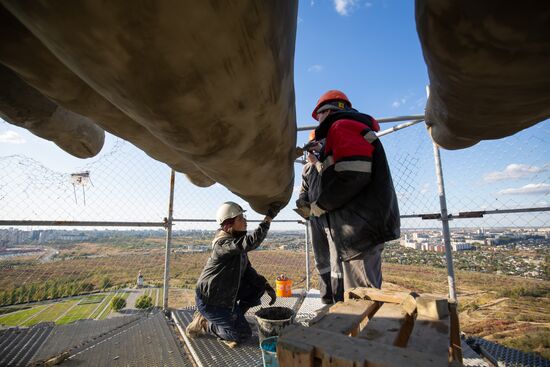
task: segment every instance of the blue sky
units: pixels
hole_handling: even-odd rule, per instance
[[[329,89],[342,89],[358,108],[374,116],[388,116],[404,114],[422,114],[426,99],[425,87],[428,82],[426,67],[422,55],[415,27],[413,1],[389,1],[301,1],[299,11],[295,69],[297,112],[298,125],[310,125],[315,122],[310,118],[311,110],[320,94]]]
[[[298,127],[316,124],[311,117],[311,110],[320,94],[329,89],[341,89],[347,94],[356,108],[379,118],[423,113],[426,100],[425,88],[429,81],[416,30],[413,1],[305,0],[299,2],[298,25],[294,68]],[[45,205],[29,205],[26,201],[10,204],[10,212],[3,210],[2,220],[14,214],[17,219],[157,220],[158,216],[165,216],[168,171],[164,165],[151,160],[128,144],[112,153],[117,139],[109,135],[102,153],[98,157],[82,160],[70,156],[51,143],[4,122],[0,122],[0,166],[19,171],[10,182],[0,182],[0,202],[6,203],[12,197],[5,192],[13,185],[20,188],[24,179],[43,182],[13,200],[24,200],[37,204],[42,196],[52,199]],[[442,153],[450,212],[474,210],[550,205],[550,123],[546,121],[504,140],[483,142],[469,149]],[[383,138],[400,200],[402,214],[432,212],[438,210],[437,186],[434,172],[431,142],[422,124]],[[218,204],[226,200],[239,200],[218,185],[208,189],[193,188],[178,174],[175,206],[178,217],[212,217]],[[93,185],[87,188],[87,207],[74,198],[74,192],[67,177],[70,172],[90,169]],[[492,225],[550,225],[549,215],[537,215],[518,222],[510,215],[486,222]],[[12,165],[5,165],[6,156],[23,155],[38,163],[21,164],[21,157]],[[50,179],[28,174],[24,169],[31,166],[34,172],[44,172]],[[296,219],[289,205],[282,213],[281,218]],[[307,140],[307,132],[298,133],[298,144],[302,145]],[[295,165],[296,177],[300,177],[301,166]],[[50,191],[53,180],[57,191]],[[383,130],[394,124],[383,124]],[[27,208],[35,206],[40,208],[33,211]],[[148,213],[143,218],[135,213]],[[55,200],[63,197],[61,205]]]

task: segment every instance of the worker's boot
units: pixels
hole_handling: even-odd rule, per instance
[[[328,273],[320,274],[320,292],[321,302],[324,304],[330,304],[334,303],[333,299],[333,295],[331,283],[331,275],[329,271]]]
[[[186,331],[187,336],[192,338],[200,336],[202,334],[206,333],[207,329],[208,322],[206,318],[198,311],[195,311],[193,321],[192,319],[191,323],[187,326]]]
[[[337,278],[333,277],[334,278],[331,278],[332,287],[333,299],[335,303],[337,302],[344,301],[344,285],[343,278],[341,277]]]
[[[235,341],[225,340],[221,339],[222,342],[230,348],[232,349],[234,348],[239,344]]]

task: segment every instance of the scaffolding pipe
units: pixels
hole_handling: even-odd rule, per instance
[[[486,215],[500,214],[523,213],[529,213],[550,211],[550,207],[533,207],[531,208],[501,209],[490,210],[470,211],[460,212],[457,214],[448,214],[447,218],[450,220],[460,219],[482,218]],[[441,220],[441,213],[422,213],[420,214],[415,214],[401,215],[400,218],[419,218],[423,220]]]
[[[73,226],[80,227],[78,226],[87,227],[159,227],[166,228],[167,222],[125,222],[103,221],[64,221],[56,220],[58,221],[28,220],[0,220],[0,227],[7,226],[57,226],[61,227],[65,226],[69,227]],[[172,218],[172,223],[177,222],[210,222],[215,223],[216,219],[176,219]],[[295,219],[297,220],[273,220],[274,223],[291,223],[304,224],[303,220]],[[246,220],[249,222],[262,222],[262,220]]]
[[[418,119],[420,120],[416,120],[401,124],[393,126],[394,127],[376,133],[377,137],[381,137],[402,129],[415,125],[425,120],[421,119]]]
[[[401,116],[385,118],[376,119],[377,122],[381,123],[398,122],[402,121],[419,120],[424,120],[426,116],[422,115],[411,115],[407,116]],[[319,125],[309,125],[307,126],[299,127],[298,126],[297,131],[307,131],[315,129]]]
[[[30,220],[0,220],[0,226],[82,226],[84,227],[88,226],[107,227],[165,227],[165,222],[125,222],[103,221],[52,221]]]
[[[75,226],[89,227],[91,226],[104,227],[166,227],[166,222],[122,222],[100,221],[59,221],[21,220],[0,220],[0,227],[7,226]],[[520,213],[529,213],[550,211],[550,207],[533,207],[529,208],[501,209],[460,212],[457,214],[448,214],[448,219],[462,219],[481,218],[485,215]],[[441,219],[441,213],[421,213],[419,214],[409,214],[401,215],[400,218],[419,218],[425,220],[437,220]],[[194,219],[172,219],[172,222],[216,222],[216,219]],[[304,220],[274,220],[271,222],[305,224]],[[260,222],[263,220],[251,220],[247,222]]]
[[[166,246],[165,259],[164,280],[164,284],[163,288],[164,290],[163,309],[165,313],[168,312],[168,305],[169,283],[169,275],[171,244],[172,235],[173,217],[174,188],[175,180],[175,171],[171,169],[170,184],[170,192],[169,199],[168,216],[166,220]]]
[[[538,212],[550,211],[550,207],[534,207],[530,208],[525,208],[507,209],[503,209],[485,210],[477,211],[459,212],[456,218],[470,218],[483,217],[484,215],[497,214],[523,213]]]
[[[310,258],[309,254],[310,250],[309,241],[310,236],[309,234],[310,228],[310,224],[309,220],[306,220],[305,225],[305,247],[306,263],[305,261],[306,267],[306,291],[309,292],[310,288]]]
[[[434,142],[433,143],[434,156],[436,173],[438,184],[438,189],[440,202],[442,229],[442,233],[444,241],[448,277],[449,295],[451,302],[457,302],[455,280],[453,263],[450,240],[449,220],[448,216],[442,168],[439,146]]]
[[[172,222],[211,222],[213,223],[217,221],[214,219],[172,219]],[[303,224],[302,220],[295,219],[297,220],[272,220],[272,223],[292,223]],[[263,222],[263,220],[247,219],[247,222]]]

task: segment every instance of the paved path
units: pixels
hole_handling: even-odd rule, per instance
[[[129,294],[128,298],[126,300],[126,306],[123,310],[131,309],[135,309],[135,303],[138,297],[139,297],[144,294],[144,289],[126,289]]]

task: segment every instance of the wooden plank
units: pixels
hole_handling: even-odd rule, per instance
[[[410,335],[413,329],[414,321],[414,317],[405,312],[400,305],[389,303],[384,303],[376,313],[369,321],[363,330],[358,335],[357,337],[385,344],[402,347],[406,346]]]
[[[460,336],[460,332],[459,321],[456,302],[449,302],[450,324],[450,329],[451,355],[451,359],[458,362],[463,363],[461,341]]]
[[[447,298],[439,296],[431,295],[422,295],[416,299],[416,302],[418,315],[426,316],[436,320],[441,319],[449,315],[449,308]]]
[[[339,366],[368,367],[439,367],[448,365],[448,358],[418,352],[413,350],[383,344],[358,338],[354,338],[317,328],[307,328],[300,325],[287,331],[280,337],[278,342],[282,351],[288,345],[298,345],[307,350],[312,347],[316,366],[318,360],[322,362],[323,367]],[[294,366],[280,363],[281,367]]]
[[[423,315],[418,315],[408,342],[407,348],[420,352],[432,354],[448,358],[450,341],[449,337],[450,333],[450,321],[449,316],[440,320],[434,320]]]
[[[404,311],[411,316],[415,316],[417,312],[417,308],[416,299],[418,295],[414,293],[410,293],[412,294],[407,295],[403,301],[401,302],[401,306]]]
[[[323,305],[321,309],[317,310],[315,317],[308,321],[307,322],[307,323],[310,327],[311,325],[316,323],[322,319],[325,315],[329,313],[329,309],[334,305],[330,304],[328,305]]]
[[[339,302],[332,306],[326,314],[316,322],[311,324],[311,327],[323,329],[338,333],[355,336],[368,320],[368,317],[375,313],[379,306],[376,302],[361,300],[351,300],[346,302]]]
[[[321,367],[364,367],[365,364],[363,360],[355,361],[351,357],[338,355],[329,355],[329,353],[325,353],[321,362]]]
[[[403,292],[383,290],[378,289],[374,288],[355,288],[350,290],[345,293],[345,299],[362,299],[375,301],[401,304],[406,297],[411,293],[407,292]]]
[[[277,347],[277,359],[280,366],[289,367],[299,367],[303,366],[310,367],[314,367],[314,347],[310,345],[302,343],[299,340],[289,339],[282,340],[282,338],[278,340]],[[285,329],[288,333],[289,328]]]

